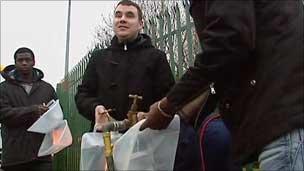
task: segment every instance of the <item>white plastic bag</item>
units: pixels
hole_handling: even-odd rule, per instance
[[[180,121],[178,116],[176,115],[170,124],[167,129],[161,130],[156,130],[146,129],[143,131],[138,131],[143,121],[141,121],[128,130],[120,139],[118,139],[114,146],[114,150],[113,154],[114,158],[114,162],[116,170],[149,170],[153,171],[160,170],[173,170],[178,140],[180,127]]]
[[[105,168],[105,159],[103,149],[104,151],[104,145],[102,135],[102,133],[97,133],[91,132],[93,133],[86,133],[82,136],[81,149],[80,169],[81,170],[104,170]]]
[[[60,125],[54,129],[50,132],[46,134],[43,140],[39,150],[38,155],[39,157],[42,156],[54,154],[60,151],[66,147],[72,144],[72,136],[66,120],[62,120]]]
[[[104,143],[102,133],[90,132],[91,133],[86,133],[82,136],[81,149],[80,170],[105,170],[105,164],[104,147]],[[113,144],[122,134],[117,133],[115,132],[111,132],[111,138]]]
[[[31,127],[27,129],[27,131],[41,133],[47,133],[51,132],[54,128],[58,127],[58,125],[62,122],[63,118],[63,113],[59,103],[59,100],[54,101],[53,99],[52,101],[52,105],[49,106],[49,110],[42,115]]]
[[[143,120],[132,127],[116,141],[115,140],[118,136],[114,136],[111,133],[112,143],[114,144],[113,153],[114,164],[116,170],[147,170],[151,171],[162,170],[173,170],[176,152],[180,129],[180,118],[176,115],[170,124],[167,129],[158,131],[158,130],[145,129],[144,131],[138,131],[143,121]],[[80,170],[105,170],[104,144],[103,140],[102,133],[85,133],[82,138],[81,149],[81,155]]]

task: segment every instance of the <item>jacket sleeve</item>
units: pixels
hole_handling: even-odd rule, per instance
[[[167,98],[174,111],[179,110],[185,104],[199,95],[208,88],[211,82],[221,82],[228,79],[234,79],[234,73],[239,72],[241,67],[244,62],[248,61],[255,45],[255,15],[254,2],[251,0],[236,0],[232,1],[222,0],[193,0],[191,6],[190,11],[193,18],[198,36],[200,40],[203,52],[196,57],[194,66],[189,68],[187,71],[168,94]]]
[[[96,71],[95,54],[94,52],[91,57],[84,73],[81,85],[78,86],[78,89],[75,96],[75,102],[78,110],[80,114],[89,120],[94,121],[95,119],[95,107],[99,104],[98,102],[96,92],[97,94],[97,75]]]
[[[1,85],[0,90],[0,123],[4,124],[11,127],[17,127],[21,125],[23,125],[27,123],[32,123],[32,121],[37,119],[39,117],[38,116],[34,114],[37,110],[37,107],[34,105],[30,106],[16,107],[12,106],[12,104],[9,99],[3,87]]]
[[[173,86],[175,82],[174,77],[171,70],[170,66],[166,57],[166,55],[164,52],[160,52],[160,54],[157,62],[155,68],[155,78],[154,85],[155,95],[157,95],[156,99],[157,101],[166,96],[166,95]]]

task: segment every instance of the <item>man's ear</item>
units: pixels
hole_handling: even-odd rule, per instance
[[[141,28],[142,31],[144,27],[144,20],[142,20],[144,19],[140,20],[140,23],[139,21]]]

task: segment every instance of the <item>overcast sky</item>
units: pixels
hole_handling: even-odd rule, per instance
[[[14,63],[13,55],[17,48],[25,46],[32,49],[36,57],[36,67],[40,69],[44,72],[45,76],[44,80],[48,81],[55,87],[58,82],[63,78],[64,74],[66,42],[66,34],[68,7],[68,1],[17,1],[1,0],[1,51],[0,64],[6,66]],[[87,53],[92,44],[93,37],[96,26],[101,24],[102,15],[107,16],[113,12],[116,1],[72,1],[71,14],[70,54],[69,67],[70,70]]]

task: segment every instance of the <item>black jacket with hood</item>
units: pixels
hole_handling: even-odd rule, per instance
[[[44,75],[41,70],[34,68],[33,71],[32,89],[28,95],[25,89],[19,84],[21,83],[18,77],[18,73],[15,69],[15,65],[10,65],[5,68],[1,74],[5,80],[0,85],[0,121],[1,125],[2,147],[2,167],[24,163],[36,160],[45,160],[50,161],[52,156],[41,157],[37,158],[38,151],[45,135],[26,131],[39,117],[35,112],[37,109],[36,105],[45,103],[46,104],[53,99],[57,99],[54,88],[48,83],[42,80]]]
[[[131,106],[132,100],[127,96],[130,94],[136,94],[144,97],[143,98],[139,105],[139,110],[144,111],[148,110],[149,106],[166,95],[174,83],[174,79],[169,66],[165,53],[157,49],[152,45],[151,40],[146,34],[140,34],[136,40],[130,43],[124,44],[119,44],[116,36],[112,39],[111,46],[106,49],[98,50],[94,51],[87,66],[86,70],[83,76],[82,84],[78,88],[75,98],[76,104],[79,111],[83,116],[92,121],[95,122],[95,107],[99,104],[104,105],[106,109],[115,108],[116,112],[110,114],[115,120],[122,120],[127,118],[127,113]]]

